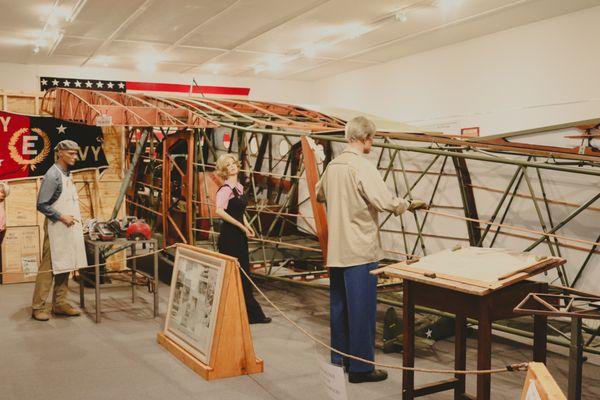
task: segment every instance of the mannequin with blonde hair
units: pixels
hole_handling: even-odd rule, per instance
[[[248,274],[250,265],[249,261],[248,238],[255,238],[255,232],[245,216],[245,210],[248,202],[243,192],[243,187],[238,180],[241,165],[237,158],[234,154],[227,153],[220,156],[216,163],[216,173],[226,181],[219,189],[216,195],[216,213],[222,220],[218,244],[219,252],[237,258],[243,270]],[[256,300],[252,292],[252,286],[244,274],[241,275],[248,318],[250,323],[268,323],[272,320],[265,315],[260,305]]]

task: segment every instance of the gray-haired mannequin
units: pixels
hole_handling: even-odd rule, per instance
[[[78,316],[80,311],[71,306],[67,301],[69,273],[87,265],[77,190],[73,182],[69,169],[76,163],[80,148],[76,142],[69,140],[65,140],[58,143],[55,147],[58,157],[57,161],[45,174],[38,194],[37,209],[46,216],[44,227],[44,239],[42,255],[42,259],[36,280],[32,303],[32,318],[41,321],[47,321],[50,317],[45,303],[54,279],[54,289],[52,310],[55,315]]]

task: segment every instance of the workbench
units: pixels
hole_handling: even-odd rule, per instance
[[[101,323],[101,287],[116,287],[111,284],[101,284],[100,279],[100,251],[105,248],[115,247],[118,251],[112,251],[113,254],[129,249],[132,257],[131,263],[131,267],[121,271],[107,271],[106,274],[127,272],[131,274],[130,282],[132,303],[135,303],[136,298],[137,274],[146,277],[149,281],[149,289],[153,294],[153,314],[156,318],[159,314],[159,310],[158,287],[159,283],[158,274],[158,242],[156,239],[144,240],[128,240],[121,238],[109,241],[93,240],[86,236],[85,240],[86,248],[91,248],[94,255],[94,281],[90,280],[83,274],[79,273],[80,307],[85,310],[85,302],[84,281],[91,283],[95,291],[95,323]],[[143,255],[145,252],[150,253],[154,252],[153,257],[153,274],[149,275],[137,269],[137,256]],[[142,249],[138,253],[138,246]]]

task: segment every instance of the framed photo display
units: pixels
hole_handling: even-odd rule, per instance
[[[193,356],[205,364],[209,364],[223,284],[223,277],[227,260],[185,247],[178,246],[176,253],[164,333],[170,339],[186,350]]]

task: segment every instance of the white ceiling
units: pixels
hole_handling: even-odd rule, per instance
[[[172,72],[198,74],[213,73],[234,76],[254,76],[278,79],[314,80],[394,59],[536,21],[599,5],[600,0],[20,0],[0,0],[0,60],[4,62],[149,69]]]

